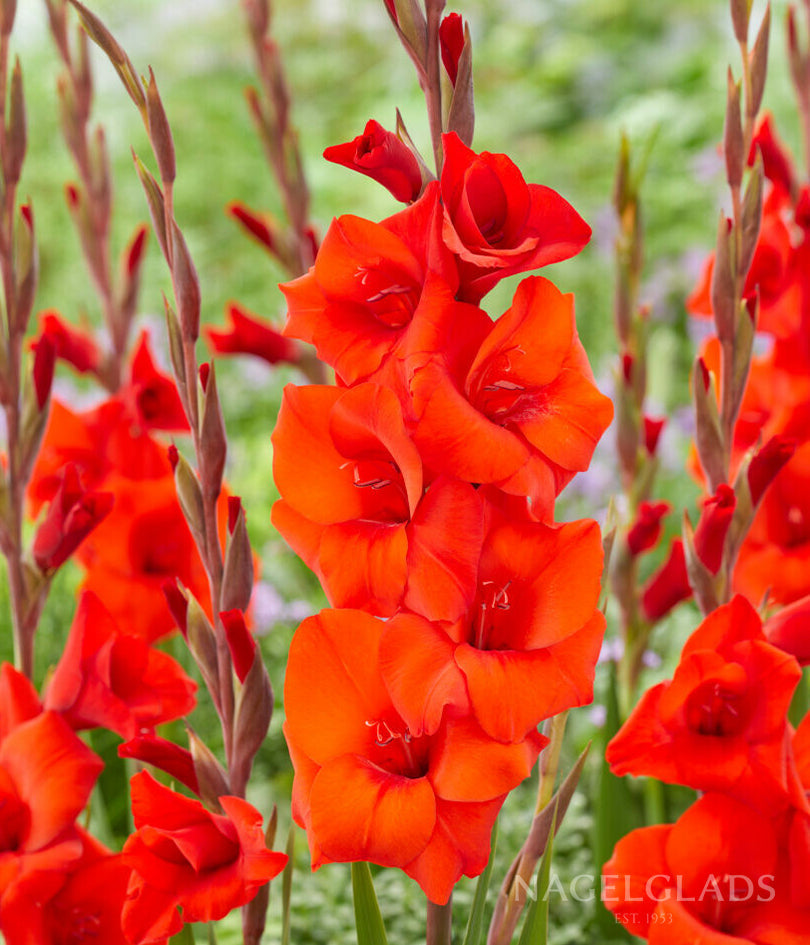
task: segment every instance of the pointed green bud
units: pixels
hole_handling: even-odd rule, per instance
[[[227,442],[223,417],[217,390],[215,368],[213,362],[209,365],[203,364],[199,369],[202,392],[202,409],[200,419],[200,443],[203,455],[202,478],[203,495],[214,501],[219,497],[227,453]],[[232,607],[223,606],[224,610]]]

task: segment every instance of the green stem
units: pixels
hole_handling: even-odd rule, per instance
[[[445,905],[439,905],[430,901],[427,902],[426,936],[426,945],[451,945],[452,933],[452,896]]]

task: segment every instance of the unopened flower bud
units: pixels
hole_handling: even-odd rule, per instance
[[[751,99],[748,109],[750,115],[755,116],[759,111],[763,96],[766,78],[768,54],[770,23],[770,4],[768,4],[750,56],[751,88]]]
[[[641,605],[645,617],[651,624],[661,619],[679,602],[689,598],[692,594],[687,573],[683,542],[680,538],[672,540],[669,554],[665,562],[645,585],[642,590]]]
[[[138,175],[145,193],[153,227],[165,259],[168,263],[170,258],[168,248],[167,226],[164,197],[160,187],[155,179],[133,151],[133,157]]]
[[[64,563],[93,529],[101,522],[112,509],[114,498],[112,493],[87,491],[82,487],[77,469],[73,463],[68,463],[63,470],[56,493],[51,501],[45,518],[38,528],[32,546],[32,555],[37,565],[43,573],[52,573]]]
[[[200,378],[203,391],[203,398],[200,423],[200,443],[202,450],[202,487],[204,495],[215,500],[219,496],[227,453],[227,442],[223,417],[217,390],[215,366],[204,364],[200,366]]]
[[[726,536],[735,510],[736,502],[734,491],[727,483],[721,483],[713,496],[704,499],[700,520],[694,534],[694,547],[701,561],[713,575],[718,574],[724,553]]]
[[[17,331],[22,333],[26,330],[33,305],[38,279],[39,263],[38,252],[35,236],[33,212],[30,203],[20,205],[15,232],[15,246],[16,278],[14,324]]]
[[[666,418],[656,418],[645,415],[643,418],[645,448],[649,456],[655,457],[661,433],[666,423]]]
[[[198,794],[209,809],[220,813],[222,809],[218,799],[224,795],[231,795],[231,791],[226,772],[212,751],[197,735],[190,726],[187,726],[189,745],[198,786]]]
[[[718,336],[722,342],[731,340],[733,336],[736,316],[736,294],[734,248],[734,236],[732,222],[721,213],[719,222],[715,257],[711,285],[711,303]]]
[[[684,514],[682,534],[685,564],[691,589],[696,601],[702,612],[706,614],[718,607],[719,603],[712,573],[703,562],[695,547],[695,535],[686,513]]]
[[[177,496],[185,518],[199,547],[205,547],[205,529],[204,506],[202,492],[198,478],[193,469],[174,446],[170,448],[170,457],[173,467]]]
[[[11,75],[5,145],[3,156],[3,171],[6,188],[13,187],[18,183],[26,151],[27,139],[27,131],[22,72],[18,57]]]
[[[172,278],[174,287],[179,319],[184,338],[192,342],[196,341],[199,335],[199,329],[201,302],[199,281],[195,266],[184,237],[178,226],[172,220]]]
[[[636,518],[627,534],[627,542],[631,555],[636,556],[654,547],[660,538],[662,531],[662,519],[672,510],[672,506],[667,502],[663,501],[658,502],[642,501],[639,505]]]
[[[230,527],[226,544],[222,582],[221,603],[223,609],[246,611],[251,598],[254,581],[253,556],[247,531],[244,510],[240,507],[232,527]]]
[[[264,663],[260,658],[255,658],[244,680],[236,702],[234,721],[233,761],[231,766],[233,786],[235,790],[247,783],[255,756],[265,739],[272,718],[273,706],[273,691]]]
[[[765,445],[754,455],[748,468],[747,478],[753,507],[756,507],[768,487],[784,466],[793,456],[797,447],[796,441],[788,437],[777,435],[767,441]]]
[[[118,73],[127,91],[143,116],[146,114],[146,96],[141,81],[128,56],[99,18],[77,0],[69,0],[78,12],[83,26],[90,37],[105,53]]]
[[[176,174],[176,164],[174,144],[170,127],[157,86],[152,68],[149,67],[149,79],[146,90],[147,128],[150,140],[157,162],[161,181],[165,186],[174,182]]]
[[[240,682],[244,683],[257,654],[257,645],[248,628],[242,610],[234,609],[218,614],[225,630],[228,644],[235,672]]]
[[[738,188],[741,184],[746,156],[744,152],[744,139],[741,115],[740,96],[740,84],[734,81],[730,67],[727,74],[727,102],[725,118],[723,146],[726,168],[727,181],[730,187]]]
[[[717,404],[717,397],[713,374],[707,368],[702,358],[698,358],[693,372],[692,386],[696,412],[696,442],[699,459],[713,492],[725,479],[725,451]]]

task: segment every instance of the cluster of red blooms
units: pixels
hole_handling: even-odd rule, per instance
[[[802,672],[795,658],[767,641],[759,616],[744,597],[737,595],[731,602],[714,611],[688,639],[673,678],[648,690],[608,748],[606,756],[614,773],[650,776],[705,792],[675,823],[637,829],[620,840],[603,871],[614,893],[604,902],[633,933],[659,944],[699,940],[710,945],[754,943],[761,945],[804,943],[810,923],[810,715],[795,732],[787,720],[787,709]]]
[[[731,466],[737,477],[736,489],[722,483],[706,501],[693,543],[698,557],[713,575],[720,567],[727,536],[738,515],[756,514],[732,575],[737,595],[730,603],[713,611],[687,641],[673,679],[648,690],[608,748],[606,757],[615,774],[645,775],[705,792],[676,823],[635,830],[619,842],[603,871],[613,893],[605,903],[632,932],[654,942],[759,943],[803,943],[810,925],[810,715],[794,730],[786,718],[791,698],[810,655],[806,622],[810,603],[810,530],[807,409],[810,371],[809,275],[810,189],[800,185],[767,117],[755,133],[750,162],[758,149],[770,187],[765,200],[762,226],[743,294],[750,313],[760,312],[756,328],[773,339],[767,352],[753,360],[734,436]],[[681,542],[650,584],[643,604],[651,620],[691,593]],[[713,256],[688,304],[695,315],[713,315]],[[704,346],[698,369],[721,376],[719,341],[713,337]],[[660,503],[647,509],[647,532],[660,534],[660,514],[668,509]],[[754,608],[766,599],[783,607],[763,623]]]
[[[759,295],[759,320],[756,329],[770,339],[768,350],[753,360],[735,434],[734,455],[738,462],[757,441],[778,438],[786,449],[796,450],[768,489],[741,550],[735,572],[735,587],[757,605],[767,592],[771,602],[810,608],[810,437],[807,407],[810,389],[810,185],[799,181],[791,160],[775,134],[771,118],[767,117],[758,128],[753,147],[762,155],[764,172],[771,185],[764,201],[761,231],[745,288],[746,296]],[[701,284],[688,302],[695,315],[711,314],[710,282],[713,260],[709,261]],[[778,640],[804,661],[810,660],[810,643],[797,634]],[[715,355],[715,344],[710,340],[704,357],[709,364]]]
[[[445,903],[460,875],[476,875],[488,861],[490,831],[506,794],[528,775],[546,739],[536,731],[541,720],[592,699],[593,673],[605,625],[597,606],[602,566],[600,533],[595,521],[554,524],[554,499],[576,473],[588,467],[595,445],[612,418],[612,403],[597,390],[574,323],[573,299],[541,277],[522,280],[508,311],[495,321],[478,304],[499,280],[573,255],[587,242],[591,231],[565,200],[547,187],[528,183],[506,155],[474,152],[453,133],[444,135],[441,179],[424,182],[413,154],[397,137],[371,122],[363,136],[326,154],[379,180],[410,206],[379,223],[347,215],[332,222],[311,271],[282,287],[288,301],[287,335],[310,342],[337,374],[337,385],[287,386],[274,438],[274,476],[281,495],[272,517],[281,534],[319,577],[333,607],[303,622],[291,645],[285,688],[286,736],[295,768],[293,814],[307,830],[313,864],[364,860],[404,869],[435,903]]]
[[[221,796],[213,812],[199,801],[169,790],[143,771],[131,780],[131,801],[136,830],[119,854],[112,853],[75,823],[104,764],[73,732],[103,726],[124,738],[119,754],[151,762],[201,795],[193,754],[156,735],[157,725],[188,715],[194,709],[196,685],[175,660],[152,645],[177,628],[186,630],[185,609],[192,600],[211,610],[206,575],[178,500],[170,454],[154,432],[188,430],[174,382],[155,367],[144,333],[132,358],[129,381],[95,408],[79,415],[55,400],[29,486],[29,502],[34,515],[42,512],[32,548],[35,564],[43,575],[51,574],[72,554],[85,571],[78,608],[60,659],[48,681],[42,702],[26,679],[6,664],[0,672],[0,803],[3,813],[0,841],[0,929],[9,945],[79,940],[90,934],[112,944],[164,942],[187,922],[217,919],[250,900],[283,866],[287,857],[266,850],[260,813],[239,797]],[[98,373],[102,362],[92,338],[69,327],[54,313],[44,316],[38,342],[81,372]],[[246,649],[237,628],[231,636],[237,673],[244,679]],[[239,501],[222,499],[223,517]]]

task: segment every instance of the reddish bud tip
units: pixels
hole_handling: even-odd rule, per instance
[[[207,387],[210,374],[210,363],[201,363],[198,370],[199,377],[203,392],[207,392]]]
[[[642,592],[642,609],[647,620],[654,623],[660,619],[681,601],[689,598],[692,593],[688,577],[683,542],[680,538],[673,540],[668,559],[646,584]]]
[[[698,556],[712,574],[717,574],[722,561],[726,535],[736,506],[736,497],[733,489],[727,483],[720,483],[714,495],[704,500],[701,517],[695,532],[694,543]]]
[[[148,228],[145,224],[138,227],[135,232],[127,249],[126,262],[126,269],[130,279],[136,274],[140,267],[145,251],[148,235]]]
[[[187,635],[187,617],[188,601],[178,586],[176,582],[167,580],[163,583],[161,587],[168,606],[176,625],[181,631],[185,639]]]
[[[228,496],[228,530],[230,534],[233,534],[240,513],[242,508],[241,503],[241,498],[238,496]]]
[[[30,230],[33,228],[33,212],[30,203],[20,205],[20,213],[24,221]]]
[[[277,248],[277,241],[272,231],[260,214],[240,202],[236,201],[229,204],[227,208],[227,213],[242,226],[252,236],[269,250],[275,252]]]
[[[80,194],[78,188],[72,183],[65,184],[65,193],[66,201],[70,210],[73,211],[78,209],[80,202]]]
[[[765,491],[784,466],[794,455],[797,445],[795,441],[785,436],[775,435],[755,454],[748,468],[748,481],[752,504],[757,505]]]
[[[457,13],[451,13],[443,18],[439,31],[439,36],[442,62],[453,86],[455,87],[458,70],[458,66],[464,45],[464,24],[461,15]]]
[[[666,423],[666,418],[657,418],[644,416],[643,420],[644,428],[644,439],[646,451],[651,456],[655,456],[661,433]]]
[[[631,555],[635,556],[654,547],[660,538],[662,531],[662,520],[671,510],[671,505],[666,501],[656,502],[642,501],[639,506],[636,519],[628,533],[627,540]]]
[[[702,380],[705,392],[708,393],[710,386],[710,372],[703,358],[697,358],[697,366],[700,373],[700,377]]]
[[[177,447],[173,444],[168,447],[168,457],[173,471],[176,470],[177,466],[179,462],[179,453]]]
[[[239,680],[243,683],[255,659],[256,644],[247,627],[242,610],[235,609],[218,614],[225,629],[228,644],[235,670]]]
[[[35,345],[34,356],[33,377],[38,407],[41,412],[44,408],[50,395],[54,374],[56,355],[56,347],[52,339],[47,335],[43,335]]]
[[[629,353],[624,353],[622,356],[622,374],[625,381],[629,386],[631,384],[634,362],[633,356]]]

